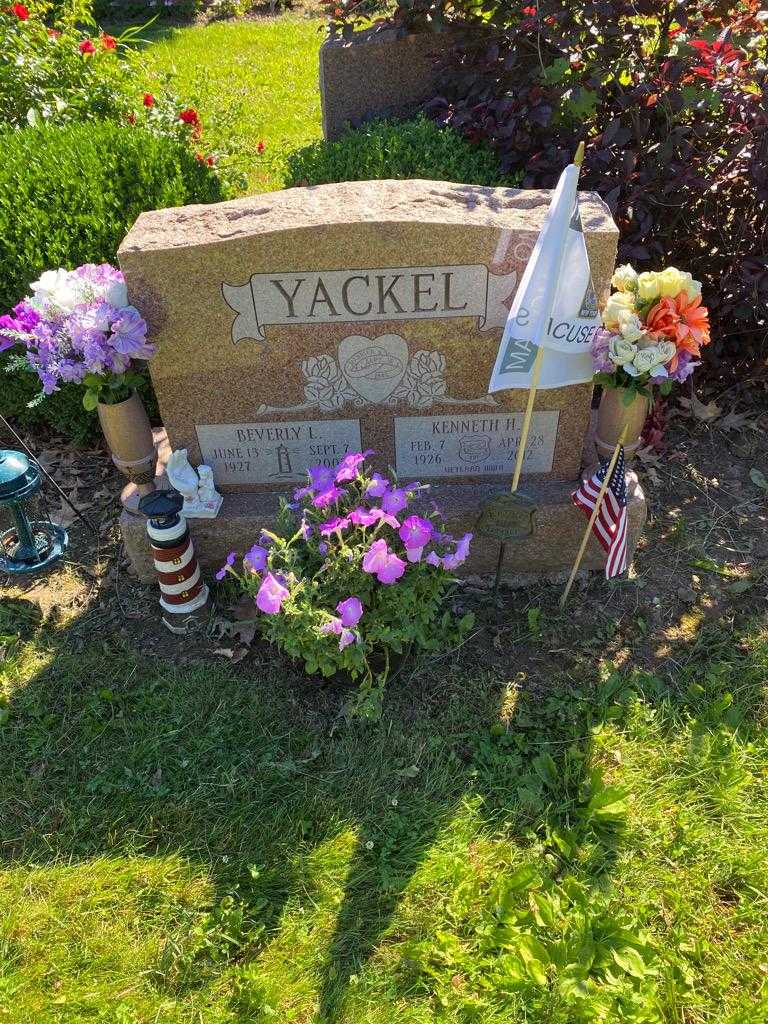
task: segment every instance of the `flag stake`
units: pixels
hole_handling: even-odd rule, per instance
[[[622,447],[624,443],[627,428],[625,426],[616,445],[602,483],[578,552],[565,589],[559,601],[559,608],[564,608],[566,602],[585,552],[588,541],[600,510]]]
[[[513,493],[517,490],[521,473],[537,390],[539,382],[544,351],[543,347],[539,345],[534,362],[526,409],[520,437],[511,489]]]

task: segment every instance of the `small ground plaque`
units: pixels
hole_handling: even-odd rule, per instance
[[[396,472],[401,476],[444,477],[458,477],[511,474],[514,468],[524,414],[519,413],[406,417],[395,417]],[[523,466],[523,473],[548,473],[552,468],[559,413],[555,411],[541,411],[533,414]]]
[[[277,485],[305,480],[307,467],[320,463],[330,466],[336,465],[344,455],[361,449],[360,422],[356,419],[338,419],[203,425],[196,427],[203,462],[212,467],[216,485],[268,484]]]

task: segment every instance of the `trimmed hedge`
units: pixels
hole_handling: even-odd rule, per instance
[[[286,184],[292,186],[376,179],[398,179],[421,178],[491,186],[517,186],[521,176],[502,173],[498,160],[489,146],[470,142],[451,129],[441,128],[423,116],[409,121],[373,121],[355,130],[350,129],[335,142],[318,142],[290,154],[287,159],[288,170]]]
[[[108,122],[77,124],[0,132],[0,295],[0,313],[7,311],[27,293],[29,284],[45,270],[61,266],[70,269],[87,262],[115,262],[118,245],[141,211],[193,203],[209,203],[225,198],[218,178],[184,143],[140,129]],[[91,438],[96,427],[95,415],[82,409],[80,388],[68,385],[31,409],[26,404],[40,389],[36,375],[27,372],[0,372],[0,409],[23,426],[45,423],[79,443]],[[154,401],[148,381],[146,397],[151,410]]]

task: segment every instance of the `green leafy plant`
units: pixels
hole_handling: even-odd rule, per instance
[[[318,142],[290,154],[287,160],[288,168],[286,185],[313,185],[333,182],[391,178],[395,179],[422,178],[493,186],[518,184],[521,176],[504,174],[490,147],[471,143],[452,130],[446,131],[422,116],[410,121],[376,121],[347,132],[335,142]]]
[[[452,571],[466,559],[472,534],[456,541],[431,519],[402,515],[421,486],[399,487],[396,480],[368,473],[363,463],[369,453],[350,453],[334,468],[320,464],[309,469],[309,484],[295,491],[293,508],[284,504],[276,533],[262,531],[261,541],[244,554],[242,574],[233,569],[237,556],[232,552],[216,578],[233,575],[262,614],[257,620],[269,640],[294,659],[303,662],[307,674],[328,677],[341,673],[361,682],[350,710],[366,717],[378,716],[382,693],[395,659],[416,651],[447,650],[473,626],[472,614],[457,620],[444,605],[452,584]]]
[[[0,132],[3,159],[0,163],[0,313],[9,310],[27,293],[30,283],[51,267],[73,268],[81,264],[115,261],[117,246],[141,211],[198,202],[211,202],[224,197],[224,187],[211,168],[197,159],[185,143],[136,127],[108,122],[51,126]],[[0,407],[24,426],[44,422],[81,442],[93,434],[95,417],[81,408],[81,390],[66,384],[45,403],[31,409],[27,405],[40,388],[36,374],[19,368],[18,361],[10,365],[11,372],[0,372]]]

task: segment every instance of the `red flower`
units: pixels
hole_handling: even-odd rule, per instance
[[[96,49],[93,43],[90,39],[85,39],[79,45],[79,49],[82,55],[90,54],[96,52]]]
[[[526,6],[522,8],[522,13],[530,17],[536,16],[537,10],[536,6]]]
[[[192,108],[188,108],[180,112],[179,119],[184,123],[196,127],[200,125],[200,119],[197,111]]]
[[[10,11],[12,13],[21,21],[27,21],[30,15],[29,9],[23,3],[16,3],[11,6]]]
[[[265,148],[265,144],[263,141],[259,141],[256,148],[257,148],[257,152],[260,154],[264,152]]]
[[[155,102],[154,96],[150,93],[144,93],[143,98],[143,105],[148,108],[153,107]]]
[[[203,162],[205,158],[203,154],[199,151],[194,153],[195,159],[199,162]]]
[[[206,163],[209,167],[213,167],[215,164],[215,158],[213,155],[209,155],[206,159]]]
[[[135,125],[137,120],[135,114],[133,113],[129,113],[126,118],[128,123],[131,125]]]
[[[61,35],[61,31],[52,28],[48,28],[47,31],[49,38],[54,39],[58,39]]]
[[[101,44],[105,50],[115,50],[117,45],[116,39],[112,36],[106,33],[102,33],[100,37]]]

